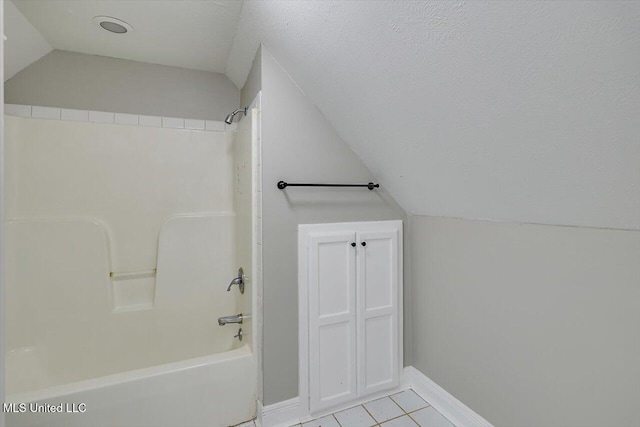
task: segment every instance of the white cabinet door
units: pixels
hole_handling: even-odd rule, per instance
[[[368,395],[398,386],[402,365],[402,221],[380,221],[374,222],[299,225],[299,281],[300,403],[302,413],[314,415],[324,410],[354,401]]]
[[[355,240],[355,231],[327,232],[310,234],[308,241],[308,288],[309,310],[309,357],[310,407],[316,411],[355,399],[357,394],[356,347],[356,249],[352,244]]]
[[[400,264],[399,253],[399,232],[396,228],[385,231],[360,232],[357,236],[358,253],[357,258],[357,292],[358,382],[358,395],[365,395],[397,386],[399,382],[399,300],[399,275],[398,269]]]

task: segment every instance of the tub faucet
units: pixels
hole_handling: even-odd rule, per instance
[[[232,286],[234,285],[238,285],[239,287],[240,293],[243,294],[244,292],[245,287],[244,280],[244,273],[242,268],[239,268],[238,272],[238,276],[231,281],[227,289],[227,293],[228,292],[230,291]]]
[[[218,319],[219,326],[223,326],[227,324],[242,324],[243,322],[243,315],[241,314],[236,314],[238,315],[223,316]]]

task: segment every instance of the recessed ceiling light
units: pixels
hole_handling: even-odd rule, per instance
[[[132,31],[133,27],[129,24],[119,19],[107,16],[97,16],[93,18],[93,22],[100,27],[105,30],[114,33],[119,34],[123,34]]]

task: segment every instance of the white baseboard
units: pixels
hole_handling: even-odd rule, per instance
[[[490,423],[465,405],[414,367],[404,367],[400,388],[391,390],[380,395],[392,394],[407,388],[411,388],[435,409],[449,420],[457,427],[493,427]],[[310,419],[309,415],[300,413],[299,397],[263,407],[258,401],[258,416],[256,421],[259,427],[289,427],[303,421]],[[354,402],[336,410],[358,405],[381,396],[374,395]]]
[[[469,408],[453,396],[414,367],[411,366],[404,369],[405,379],[411,384],[411,388],[434,408],[457,427],[493,427],[489,422]]]
[[[263,423],[263,419],[264,409],[262,402],[259,400],[257,401],[256,410],[256,417],[255,422],[257,426],[258,427],[262,427]]]
[[[257,422],[260,427],[289,427],[299,422],[300,418],[299,398],[297,397],[291,399],[263,407],[259,401],[258,407],[259,413],[258,412]]]

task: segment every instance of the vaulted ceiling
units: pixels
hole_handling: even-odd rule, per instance
[[[92,54],[192,69],[224,73],[242,8],[242,1],[230,0],[203,1],[193,0],[167,1],[132,0],[121,1],[107,0],[12,0],[15,6],[50,45],[55,49]],[[103,30],[91,20],[96,16],[109,16],[123,20],[133,26],[133,31],[123,36],[114,35]],[[17,37],[8,31],[10,36]]]
[[[406,1],[268,2],[246,1],[226,73],[238,85],[242,85],[258,41],[263,43],[408,213],[469,218],[587,226],[640,229],[640,2],[470,2]]]
[[[8,37],[4,44],[4,56],[3,60],[4,72],[4,80],[7,80],[21,70],[48,53],[52,50],[51,46],[15,6],[10,0],[6,0],[3,4],[4,8],[4,32]]]
[[[225,73],[242,88],[260,42],[279,60],[322,113],[408,213],[481,219],[640,229],[640,2],[596,2],[289,1],[67,1],[14,0],[37,31],[30,31],[36,56],[49,47]],[[90,21],[97,14],[117,16],[135,26],[126,43],[108,36]]]

